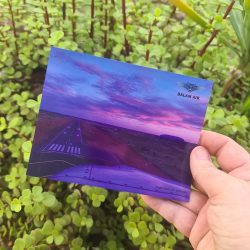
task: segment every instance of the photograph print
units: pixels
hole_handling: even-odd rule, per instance
[[[114,190],[132,192],[183,201],[189,201],[191,178],[189,163],[190,152],[198,143],[212,86],[212,81],[167,72],[76,52],[66,50],[53,47],[51,50],[46,75],[30,160],[27,174],[31,176],[44,177],[54,180],[106,188]]]

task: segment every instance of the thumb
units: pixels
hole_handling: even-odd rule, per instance
[[[229,185],[233,181],[233,177],[218,169],[214,166],[211,160],[210,156],[208,152],[204,147],[200,146],[197,146],[192,152],[190,158],[190,162],[191,172],[194,180],[198,185],[209,197],[217,195],[223,191],[221,190],[225,190],[225,186]]]

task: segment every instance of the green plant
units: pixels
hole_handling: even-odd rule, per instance
[[[26,167],[29,157],[36,119],[41,98],[42,85],[51,45],[67,49],[84,52],[147,66],[210,79],[215,81],[213,92],[205,122],[205,128],[231,136],[249,150],[250,133],[248,113],[249,101],[246,97],[249,87],[249,77],[245,73],[235,80],[225,98],[221,95],[225,80],[231,77],[229,73],[238,68],[241,45],[232,27],[225,17],[231,7],[223,1],[188,0],[189,6],[183,5],[195,19],[187,18],[176,8],[164,1],[128,0],[121,1],[107,0],[60,0],[56,1],[36,0],[2,0],[0,4],[0,174],[0,249],[102,249],[106,250],[125,249],[158,249],[162,250],[177,249],[192,249],[184,237],[158,215],[152,212],[137,195],[91,187],[56,182],[44,179],[26,177]],[[242,12],[242,5],[235,3],[233,12],[238,9]],[[190,8],[199,13],[199,17]],[[208,26],[202,24],[207,20]],[[199,25],[193,21],[198,20]]]

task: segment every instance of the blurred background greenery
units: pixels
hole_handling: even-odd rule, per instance
[[[71,249],[75,250],[86,249],[155,249],[160,250],[183,249],[191,249],[187,239],[145,205],[138,195],[122,192],[118,193],[99,188],[54,182],[43,179],[26,177],[26,169],[32,144],[36,117],[38,112],[42,88],[50,47],[53,46],[88,53],[155,68],[214,80],[215,84],[204,124],[205,129],[216,131],[231,137],[249,150],[250,146],[250,128],[249,124],[250,104],[250,1],[207,0],[151,0],[0,0],[0,7],[0,197],[0,249]]]

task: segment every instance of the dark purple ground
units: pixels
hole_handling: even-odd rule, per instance
[[[112,189],[146,194],[178,200],[187,201],[189,198],[190,185],[191,177],[189,167],[189,156],[192,149],[195,145],[185,142],[181,138],[171,137],[171,135],[158,136],[118,127],[86,120],[41,110],[40,111],[27,175],[42,177],[46,176],[51,179],[82,184],[99,186]]]

